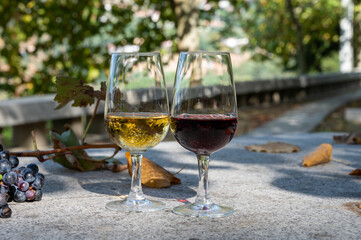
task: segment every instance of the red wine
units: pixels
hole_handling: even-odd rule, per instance
[[[208,155],[220,149],[230,142],[234,135],[237,125],[237,117],[230,116],[219,114],[206,115],[200,114],[183,114],[171,118],[170,122],[171,124],[171,129],[176,139],[182,146],[198,155]]]

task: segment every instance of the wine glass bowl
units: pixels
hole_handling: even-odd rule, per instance
[[[164,208],[165,204],[158,201],[151,201],[146,199],[142,191],[141,180],[141,163],[144,152],[153,147],[163,140],[167,133],[169,126],[169,105],[163,70],[159,53],[113,53],[111,59],[110,72],[107,84],[105,108],[104,118],[107,131],[111,140],[116,144],[125,150],[130,152],[132,161],[132,180],[130,193],[126,199],[111,202],[106,205],[108,209],[125,212],[146,212],[159,210]]]
[[[188,150],[196,154],[198,162],[199,180],[199,184],[197,196],[194,203],[177,207],[173,209],[174,213],[182,215],[200,217],[220,217],[229,215],[233,213],[233,209],[228,207],[219,206],[211,201],[208,188],[208,171],[210,155],[214,152],[220,150],[230,142],[234,135],[237,127],[237,111],[235,89],[232,71],[231,61],[229,53],[223,52],[182,52],[179,57],[175,79],[171,109],[170,127],[175,137],[179,144]]]
[[[149,149],[155,146],[162,141],[165,136],[168,130],[169,120],[167,115],[160,113],[155,113],[151,114],[145,113],[144,114],[138,113],[124,113],[120,114],[111,114],[107,115],[105,120],[107,128],[108,133],[113,142],[120,146],[128,151],[139,152],[144,152]]]
[[[177,140],[183,147],[197,155],[203,155],[210,156],[214,152],[222,148],[230,142],[235,132],[237,124],[237,118],[235,117],[225,115],[205,114],[182,114],[171,118],[171,128]]]

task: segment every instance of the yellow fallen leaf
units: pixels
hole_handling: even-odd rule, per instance
[[[170,173],[162,167],[147,158],[143,157],[142,161],[141,172],[141,183],[149,187],[155,188],[159,188],[168,187],[172,185],[170,184],[180,184],[181,180]],[[128,169],[129,175],[132,176],[132,167],[131,154],[127,151],[125,155],[127,159]]]
[[[332,151],[332,146],[329,144],[326,143],[322,144],[314,151],[303,157],[303,161],[302,164],[303,166],[308,167],[323,163],[326,163],[331,161]]]

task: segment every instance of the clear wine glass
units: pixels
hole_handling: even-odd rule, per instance
[[[131,154],[132,166],[132,176],[130,193],[126,199],[118,201],[109,202],[105,207],[109,209],[124,212],[146,212],[159,210],[164,208],[165,204],[158,201],[151,201],[146,199],[142,191],[141,180],[141,163],[144,152],[160,143],[166,135],[169,127],[169,106],[167,93],[163,70],[159,53],[147,53],[113,53],[111,57],[110,71],[107,86],[105,108],[105,125],[108,133],[112,141]]]
[[[229,215],[233,213],[233,209],[229,207],[219,206],[211,201],[208,189],[208,171],[210,156],[212,153],[222,148],[230,142],[234,135],[237,127],[237,111],[235,90],[232,71],[231,60],[229,53],[225,52],[181,52],[179,58],[175,79],[171,109],[170,127],[175,137],[179,144],[188,150],[196,154],[198,162],[199,180],[199,184],[197,196],[194,203],[180,206],[173,209],[175,214],[197,217],[221,217]]]

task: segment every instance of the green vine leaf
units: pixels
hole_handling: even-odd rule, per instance
[[[106,163],[111,161],[120,165],[120,161],[112,160],[112,158],[94,158],[88,155],[85,150],[80,149],[78,150],[74,150],[67,153],[63,155],[59,155],[52,159],[56,162],[70,169],[74,169],[80,171],[90,171],[100,169],[104,169]],[[67,130],[61,134],[54,132],[56,131],[51,131],[50,133],[51,141],[52,139],[54,149],[80,145],[80,144],[75,134],[72,129],[68,126]]]
[[[70,102],[73,101],[72,107],[84,107],[92,105],[95,101],[95,97],[101,100],[105,100],[105,84],[103,81],[101,84],[101,90],[99,91],[94,90],[93,86],[86,85],[84,80],[77,79],[72,77],[56,76],[56,83],[57,93],[54,99],[59,104],[55,109],[60,109]]]
[[[64,155],[60,155],[53,159],[56,162],[66,167],[71,169],[75,169],[81,171],[89,171],[102,168],[102,161],[96,161],[89,156],[84,150],[75,150],[77,151],[72,151]],[[69,129],[61,134],[59,134],[53,131],[50,132],[50,136],[54,146],[54,149],[58,148],[62,148],[70,146],[76,146],[80,144],[76,136],[73,131],[69,127]]]

